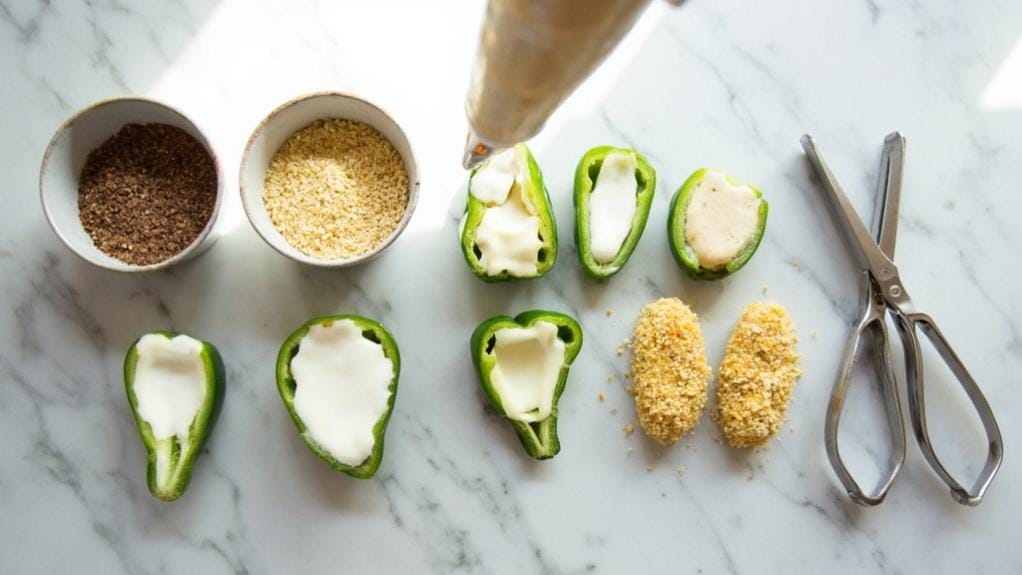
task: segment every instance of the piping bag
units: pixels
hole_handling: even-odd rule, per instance
[[[469,128],[463,161],[465,169],[477,166],[495,153],[535,136],[555,110],[604,59],[632,27],[651,0],[489,0],[485,16],[466,103]]]

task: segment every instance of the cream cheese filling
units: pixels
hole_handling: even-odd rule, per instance
[[[146,334],[136,343],[137,360],[132,388],[136,399],[138,416],[150,425],[154,439],[158,441],[176,436],[183,443],[187,441],[190,427],[202,405],[207,393],[206,372],[201,358],[202,342],[186,335],[178,335],[170,339],[158,334]]]
[[[205,399],[207,391],[207,376],[201,357],[203,346],[202,342],[186,335],[178,335],[169,339],[159,334],[147,334],[141,337],[135,346],[137,359],[132,387],[135,396],[137,413],[142,420],[149,424],[156,445],[156,482],[163,485],[171,471],[172,447],[170,439],[175,437],[179,443],[181,453],[188,453],[192,448],[189,439],[189,431]]]
[[[709,170],[697,185],[690,198],[685,217],[685,238],[695,255],[701,267],[708,269],[717,269],[723,267],[737,256],[753,237],[758,227],[760,200],[749,186],[731,184],[723,173]]]
[[[490,375],[490,381],[498,395],[508,418],[524,422],[539,422],[550,416],[552,409],[554,392],[564,360],[565,343],[557,337],[557,326],[549,322],[539,321],[528,327],[501,328],[494,333],[495,343],[492,351],[495,363]]]
[[[291,361],[291,371],[296,384],[293,406],[311,438],[337,461],[350,466],[360,465],[370,456],[376,440],[373,431],[378,420],[384,415],[390,395],[389,387],[394,375],[393,364],[385,355],[381,344],[364,338],[360,327],[351,320],[342,320],[312,326],[300,342],[298,352]]]
[[[602,264],[609,263],[615,259],[629,233],[636,210],[636,196],[638,184],[635,176],[636,164],[634,155],[627,152],[611,152],[604,159],[589,199],[590,249],[595,261]]]

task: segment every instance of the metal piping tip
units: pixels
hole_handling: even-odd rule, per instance
[[[502,148],[493,146],[479,138],[471,129],[467,134],[462,166],[466,169],[471,169],[479,165],[485,161],[490,157],[505,148]]]

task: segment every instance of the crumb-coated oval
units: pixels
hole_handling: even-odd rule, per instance
[[[786,419],[790,397],[797,380],[801,375],[795,328],[784,307],[774,303],[759,301],[747,305],[730,336],[718,374],[716,419],[728,443],[735,447],[743,448],[761,445],[778,432]]]
[[[639,423],[647,435],[662,444],[670,445],[695,428],[705,404],[710,370],[706,360],[705,347],[698,318],[692,310],[677,298],[664,298],[644,306],[639,315],[633,334],[631,371],[633,379],[634,395]]]

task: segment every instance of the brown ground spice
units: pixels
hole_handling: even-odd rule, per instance
[[[79,180],[79,215],[84,228],[99,250],[128,264],[147,265],[163,261],[179,253],[196,239],[211,218],[216,201],[217,175],[212,159],[203,145],[182,129],[164,124],[128,124],[88,155]]]

